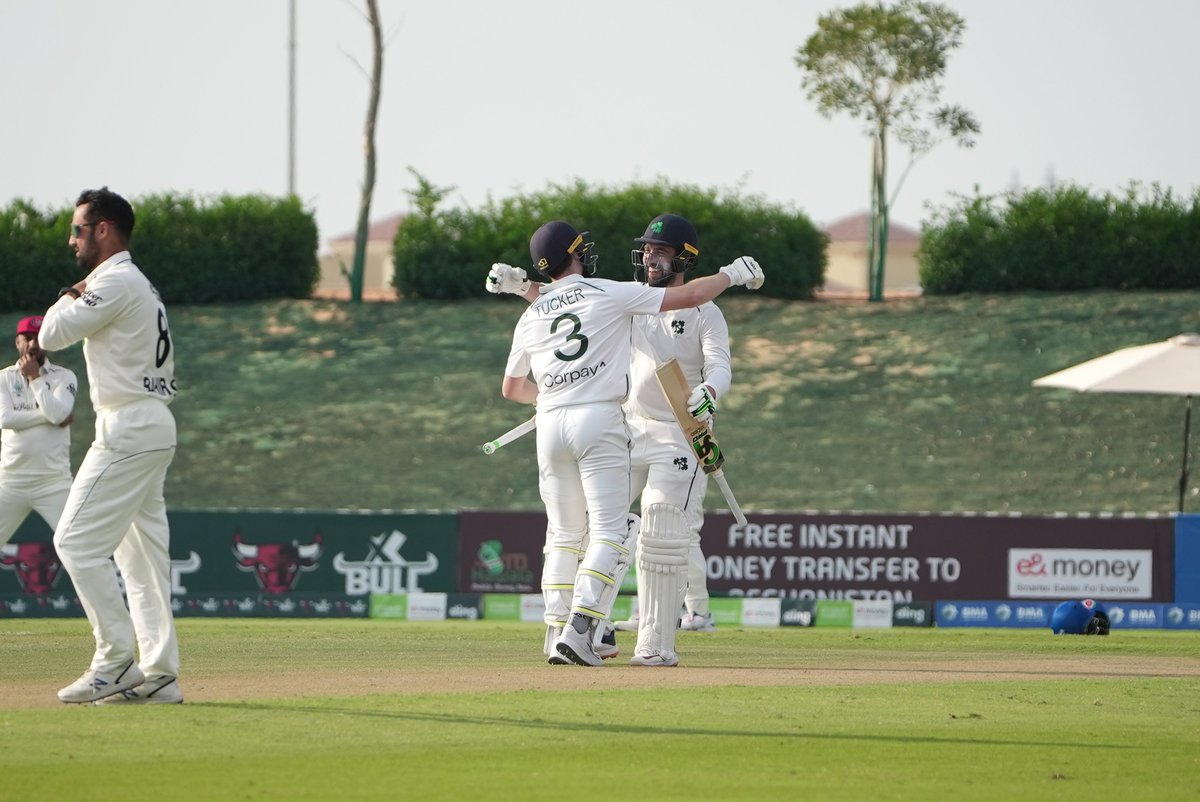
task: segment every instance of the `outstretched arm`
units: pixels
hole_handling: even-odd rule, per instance
[[[721,267],[717,274],[696,279],[681,286],[667,287],[660,311],[668,311],[698,306],[713,300],[731,286],[743,285],[752,290],[756,290],[762,286],[764,279],[763,271],[754,259],[744,255],[728,265]]]

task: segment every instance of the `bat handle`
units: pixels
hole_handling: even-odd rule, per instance
[[[485,455],[490,455],[494,453],[497,449],[498,445],[497,441],[492,441],[484,444],[483,443],[482,450]]]
[[[732,514],[739,525],[746,526],[748,522],[735,497],[722,471],[718,470],[712,474],[723,494]]]

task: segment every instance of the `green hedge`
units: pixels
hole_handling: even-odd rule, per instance
[[[686,186],[634,185],[622,188],[594,188],[578,182],[534,194],[489,202],[477,210],[437,209],[436,198],[417,198],[418,211],[406,217],[398,229],[394,247],[394,285],[402,296],[430,299],[478,298],[489,266],[496,261],[529,268],[528,240],[542,222],[560,218],[589,231],[599,257],[597,276],[626,281],[633,276],[630,254],[650,219],[667,211],[687,217],[698,228],[701,257],[694,275],[708,275],[742,255],[754,256],[763,267],[767,278],[761,294],[779,298],[810,299],[824,280],[827,236],[805,216],[755,198]]]
[[[320,272],[316,258],[318,239],[315,217],[294,197],[222,196],[202,201],[188,195],[161,194],[132,199],[136,221],[130,248],[136,262],[153,282],[168,304],[194,304],[310,296]],[[53,302],[59,288],[83,278],[68,245],[68,228],[73,210],[41,211],[24,201],[17,201],[0,211],[0,311],[41,309]]]
[[[1157,187],[1145,194],[1132,187],[1124,196],[1092,195],[1076,185],[997,197],[976,195],[938,213],[924,228],[918,255],[921,281],[926,293],[997,292],[1027,290],[1168,289],[1200,287],[1200,190],[1185,202]]]

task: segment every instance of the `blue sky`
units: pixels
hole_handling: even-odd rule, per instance
[[[660,179],[758,194],[826,223],[867,207],[870,145],[855,120],[822,118],[804,95],[793,58],[822,13],[849,3],[772,0],[659,0],[460,2],[380,0],[387,42],[378,142],[379,159],[373,218],[408,209],[411,165],[438,186],[455,187],[450,201],[466,206],[575,179],[614,185]],[[282,194],[287,189],[287,1],[210,0],[205,2],[43,0],[0,5],[0,206],[22,197],[44,206],[68,205],[81,188],[103,184],[132,197],[153,192]],[[1156,182],[1189,196],[1200,184],[1200,159],[1195,155],[1198,3],[1167,1],[948,0],[968,24],[963,44],[949,59],[942,99],[971,109],[984,129],[974,150],[942,144],[913,167],[893,209],[893,219],[915,226],[958,195],[1068,182],[1103,191]],[[318,219],[322,241],[353,228],[357,211],[370,41],[361,1],[298,0],[296,190]],[[892,182],[905,164],[903,151],[893,149]]]

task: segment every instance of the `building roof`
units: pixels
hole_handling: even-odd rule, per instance
[[[369,224],[367,241],[384,241],[389,243],[394,241],[398,227],[405,216],[403,213],[396,213],[379,219]],[[330,242],[341,242],[354,241],[356,234],[356,230],[351,230],[338,236],[332,238]]]
[[[824,231],[829,237],[831,242],[865,242],[869,237],[869,214],[864,211],[838,219],[824,227]],[[920,233],[911,227],[889,220],[888,233],[889,243],[920,242]]]

